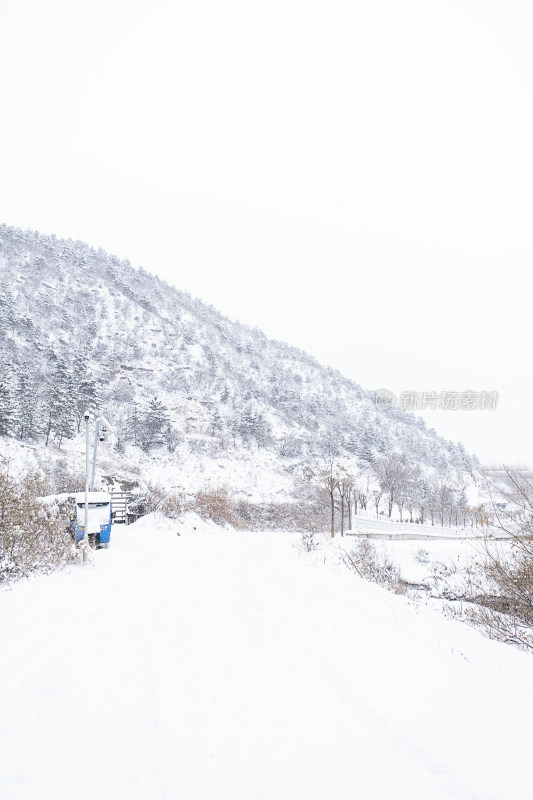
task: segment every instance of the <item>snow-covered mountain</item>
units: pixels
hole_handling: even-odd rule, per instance
[[[69,453],[80,461],[79,426],[86,407],[98,408],[114,426],[112,440],[104,446],[100,472],[143,482],[147,476],[169,486],[192,488],[225,486],[236,495],[257,501],[291,498],[296,473],[307,466],[316,467],[333,437],[342,459],[367,464],[381,454],[398,451],[409,461],[443,473],[472,468],[472,460],[461,446],[441,438],[419,418],[396,408],[381,414],[374,406],[374,394],[332,369],[319,364],[312,356],[283,342],[269,340],[261,331],[230,321],[213,308],[123,260],[82,243],[0,225],[0,432],[4,458],[13,456],[14,449],[24,445],[27,457],[39,460],[45,442],[49,454]]]

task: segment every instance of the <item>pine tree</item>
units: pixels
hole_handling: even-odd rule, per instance
[[[13,323],[14,319],[13,309],[14,305],[13,295],[6,281],[3,281],[0,285],[0,336],[9,330]]]
[[[139,409],[139,405],[137,402],[133,402],[129,407],[126,425],[126,438],[130,441],[132,441],[134,445],[140,444],[141,436],[141,415]]]
[[[241,412],[239,426],[239,432],[243,440],[244,441],[248,441],[253,435],[255,423],[255,415],[253,410],[251,404],[247,404]]]
[[[155,395],[150,401],[147,409],[142,416],[141,423],[141,443],[144,449],[148,449],[155,441],[159,436],[168,434],[169,422],[168,409]]]
[[[28,364],[25,360],[19,368],[17,384],[18,396],[17,431],[20,439],[35,438],[39,435],[39,414],[37,406],[36,385],[34,377]]]
[[[241,412],[239,424],[239,432],[244,442],[254,438],[259,445],[265,445],[271,433],[270,427],[268,423],[265,419],[263,413],[252,405],[252,403],[248,403]]]
[[[86,355],[83,352],[77,355],[74,363],[76,378],[74,389],[74,400],[76,409],[77,425],[77,429],[79,433],[82,418],[88,408],[95,416],[101,408],[101,398],[98,384],[90,372],[88,367]]]
[[[63,358],[58,359],[48,387],[48,411],[49,415],[46,439],[46,444],[48,444],[50,433],[54,433],[60,449],[63,438],[72,439],[76,431],[76,409],[74,383],[72,376]]]
[[[218,409],[216,407],[211,417],[210,425],[211,435],[214,436],[221,430],[223,426],[223,422]]]
[[[240,415],[236,414],[231,419],[230,429],[233,440],[233,445],[236,446],[237,438],[240,434],[240,424],[241,420]]]
[[[374,452],[375,442],[374,433],[369,423],[366,423],[361,426],[358,425],[357,432],[358,441],[356,447],[356,453],[361,459],[371,464],[374,460]]]
[[[16,408],[12,390],[11,371],[5,364],[0,364],[0,434],[10,434],[13,430],[16,423]]]
[[[224,404],[228,402],[230,395],[229,388],[227,384],[228,383],[226,383],[220,398],[220,402]]]

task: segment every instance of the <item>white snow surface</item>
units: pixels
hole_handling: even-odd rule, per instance
[[[2,800],[147,799],[256,800],[374,798],[514,800],[530,799],[530,739],[523,725],[532,718],[531,656],[483,638],[479,633],[366,582],[339,566],[337,545],[323,541],[317,552],[303,552],[298,534],[238,532],[220,529],[190,514],[175,523],[153,514],[128,527],[113,526],[111,549],[95,552],[93,565],[19,583],[0,594],[0,796]]]

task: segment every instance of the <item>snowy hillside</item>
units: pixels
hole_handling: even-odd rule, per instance
[[[530,800],[529,760],[530,742],[523,725],[533,714],[530,656],[486,639],[464,626],[359,579],[338,563],[337,545],[324,540],[317,552],[303,552],[298,534],[225,532],[191,515],[173,523],[151,514],[128,528],[115,526],[112,549],[95,552],[95,568],[35,578],[1,593],[0,641],[11,643],[0,656],[0,796],[5,800],[88,798],[141,800],[183,797],[192,800],[384,799],[417,800]]]
[[[292,498],[295,474],[306,466],[314,467],[323,455],[325,444],[333,435],[342,456],[362,464],[395,450],[409,461],[443,473],[459,473],[473,463],[462,447],[441,439],[418,418],[395,408],[382,415],[376,410],[372,394],[305,353],[227,319],[208,306],[126,262],[84,244],[0,226],[0,420],[0,455],[15,464],[21,461],[43,467],[65,455],[74,472],[82,470],[78,432],[81,417],[87,406],[101,410],[114,427],[98,476],[143,483],[147,478],[191,491],[208,486],[226,486],[235,494],[255,502]],[[57,485],[58,490],[77,487]],[[354,341],[354,349],[365,344]]]

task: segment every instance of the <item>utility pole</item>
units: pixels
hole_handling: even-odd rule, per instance
[[[95,477],[96,461],[98,442],[103,442],[107,437],[107,432],[111,427],[110,423],[103,417],[96,418],[94,443],[90,491],[94,491]]]
[[[98,438],[100,426],[100,419],[96,419],[95,432],[93,453],[92,470],[90,490],[94,491],[95,478],[96,458],[97,449],[98,443]]]
[[[89,517],[88,499],[89,489],[89,466],[90,462],[89,451],[89,425],[90,415],[87,410],[84,415],[86,426],[86,465],[85,488],[85,514],[84,535],[82,540],[83,556],[83,562],[86,563],[88,556],[88,551],[89,541],[88,537]]]

